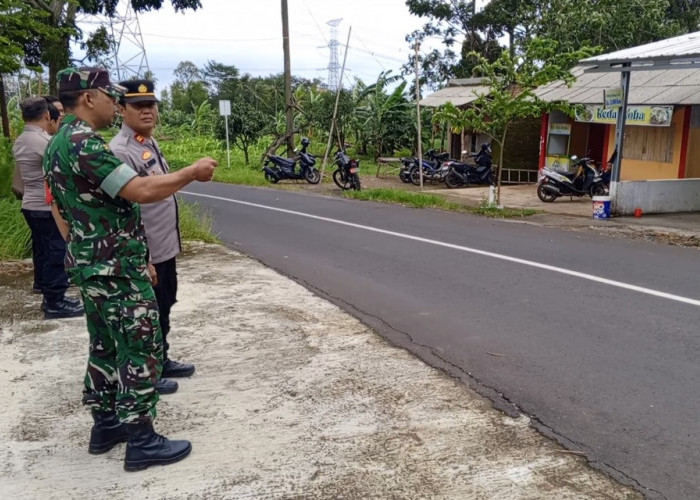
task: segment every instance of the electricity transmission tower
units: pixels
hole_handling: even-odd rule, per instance
[[[110,33],[113,38],[113,55],[115,62],[114,75],[118,81],[126,80],[133,77],[144,77],[150,70],[137,13],[133,10],[131,2],[127,0],[121,4],[114,17],[109,20]]]
[[[138,15],[133,9],[130,0],[120,0],[112,18],[102,15],[87,15],[79,17],[78,24],[82,25],[101,26],[106,28],[112,40],[107,58],[103,63],[107,66],[114,81],[121,81],[133,78],[143,78],[150,70],[140,26]]]
[[[338,39],[338,26],[342,20],[341,18],[328,21],[327,23],[331,28],[331,36],[328,45],[330,51],[330,55],[328,67],[328,86],[331,91],[337,91],[341,85],[339,81],[339,74],[340,66],[338,60],[338,46],[340,45]]]

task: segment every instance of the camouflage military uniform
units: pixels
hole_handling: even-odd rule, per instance
[[[79,288],[83,297],[90,340],[90,354],[85,381],[83,403],[101,411],[116,410],[120,420],[126,422],[144,421],[155,417],[158,398],[155,385],[160,374],[162,359],[161,333],[157,306],[146,266],[147,249],[139,206],[118,196],[119,192],[137,173],[114,156],[102,138],[85,122],[72,115],[67,115],[59,131],[50,142],[45,155],[43,167],[50,188],[61,214],[70,227],[67,243],[66,269],[71,279]]]

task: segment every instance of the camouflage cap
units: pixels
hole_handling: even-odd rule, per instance
[[[106,70],[99,68],[82,67],[78,68],[71,67],[59,71],[57,75],[59,82],[59,92],[76,91],[82,90],[97,89],[102,91],[115,98],[122,96],[126,89],[116,84],[110,82],[109,75]]]

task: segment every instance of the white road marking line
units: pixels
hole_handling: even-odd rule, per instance
[[[275,211],[361,229],[368,231],[397,237],[462,251],[470,253],[550,271],[640,293],[700,307],[700,300],[694,299],[621,282],[585,273],[570,270],[537,262],[463,246],[373,227],[286,209],[279,208],[217,196],[181,191],[181,194],[191,195]]]

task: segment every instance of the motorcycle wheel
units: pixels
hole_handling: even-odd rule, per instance
[[[399,177],[402,182],[407,183],[411,183],[411,178],[410,173],[408,170],[404,170],[399,173]]]
[[[352,189],[356,191],[360,191],[361,189],[361,182],[359,176],[356,174],[354,174],[353,177],[352,185]]]
[[[266,171],[265,170],[264,175],[266,180],[273,184],[274,184],[278,183],[279,179],[279,178],[273,175]]]
[[[453,172],[449,172],[445,178],[444,182],[445,182],[446,187],[451,189],[456,188],[457,188],[463,185],[462,182],[457,175]]]
[[[317,169],[314,168],[310,168],[305,171],[304,176],[307,182],[311,184],[317,184],[320,182],[321,178],[320,173]]]
[[[411,183],[412,183],[416,186],[420,186],[420,174],[418,168],[413,168],[410,172],[410,177]],[[426,180],[425,176],[425,172],[423,172],[423,178],[424,184]]]
[[[590,195],[591,197],[598,196],[605,196],[606,192],[605,186],[603,184],[597,183],[593,185],[592,184],[591,189]]]
[[[539,184],[537,189],[537,193],[538,197],[541,201],[546,203],[550,203],[555,201],[557,197],[557,195],[550,193],[544,190],[545,184]]]
[[[351,182],[348,180],[343,181],[341,169],[337,169],[332,173],[333,180],[336,185],[343,190],[347,190],[351,188]]]

